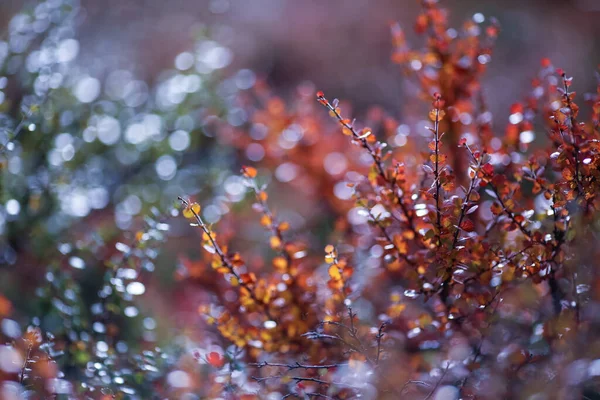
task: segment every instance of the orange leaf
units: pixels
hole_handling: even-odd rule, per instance
[[[244,176],[251,179],[255,178],[257,174],[257,170],[253,167],[247,166],[243,166],[242,168],[242,172]]]
[[[272,219],[266,214],[261,217],[261,222],[260,220],[261,225],[265,226],[266,227],[270,226],[272,223]]]
[[[287,268],[288,264],[287,260],[283,257],[282,256],[278,256],[273,259],[273,265],[275,269],[279,272],[285,272]]]
[[[281,245],[281,240],[276,236],[271,236],[270,239],[270,245],[272,249],[276,249],[280,247]]]

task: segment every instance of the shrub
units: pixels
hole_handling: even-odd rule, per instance
[[[505,133],[496,133],[481,84],[499,28],[496,21],[467,20],[460,31],[448,29],[447,12],[434,1],[425,1],[414,29],[427,38],[423,50],[409,49],[400,26],[392,25],[394,51],[391,59],[419,84],[430,122],[419,135],[406,135],[406,127],[378,108],[367,114],[368,125],[353,120],[346,104],[316,91],[316,100],[330,115],[330,121],[309,101],[314,90],[303,85],[289,106],[263,85],[240,99],[252,117],[245,137],[243,128],[222,127],[221,137],[245,149],[260,143],[266,153],[261,168],[244,167],[241,172],[256,200],[253,205],[268,233],[268,258],[257,268],[217,237],[218,230],[202,222],[198,204],[182,199],[185,215],[201,230],[206,261],[237,294],[200,307],[207,323],[219,333],[223,353],[208,361],[222,377],[222,397],[250,395],[258,389],[233,378],[245,373],[261,384],[259,394],[300,398],[524,398],[565,393],[576,386],[578,395],[596,393],[595,373],[587,369],[588,359],[598,357],[583,350],[582,343],[597,343],[593,316],[594,254],[598,200],[598,94],[587,96],[592,113],[582,118],[569,76],[545,59],[525,101],[512,104]],[[339,221],[324,246],[324,262],[311,254],[317,243],[305,232],[288,233],[289,224],[270,209],[269,192],[259,173],[271,168],[298,191],[314,197],[312,204],[327,204],[324,218],[317,208],[310,217]]]
[[[172,183],[159,188],[166,194],[190,188],[172,209],[166,201],[144,204],[148,216],[144,222],[132,219],[111,234],[54,235],[46,239],[60,254],[43,249],[41,256],[52,254],[33,312],[23,335],[9,300],[0,296],[0,314],[6,345],[0,348],[0,376],[3,396],[42,398],[49,395],[83,398],[327,398],[453,399],[462,398],[592,398],[598,395],[599,342],[596,312],[598,209],[600,150],[600,90],[585,97],[588,107],[580,112],[572,78],[545,58],[525,100],[512,104],[504,133],[497,132],[481,83],[499,31],[499,23],[477,16],[457,30],[448,26],[448,12],[433,0],[425,0],[414,29],[426,39],[422,50],[411,49],[400,26],[392,24],[393,62],[420,87],[421,114],[429,119],[426,126],[411,127],[375,106],[356,122],[350,106],[304,83],[288,101],[260,80],[247,91],[225,91],[225,106],[245,117],[213,112],[223,99],[209,87],[172,108],[154,110],[154,102],[144,105],[174,128],[181,119],[203,118],[202,130],[214,135],[221,148],[235,148],[252,162],[224,183],[230,200],[214,199],[223,217],[217,226],[206,208],[191,166]],[[133,299],[144,292],[162,248],[175,244],[181,257],[174,273],[187,317],[155,334],[155,319],[135,317],[144,307]],[[48,116],[35,123],[25,114],[26,125],[61,120],[68,110],[76,114],[66,126],[87,132],[90,114],[117,113],[125,126],[142,117],[117,101],[98,102],[92,109],[68,96],[60,96],[60,105],[45,97],[35,103]],[[136,149],[148,155],[140,165],[154,167],[165,151],[159,141]],[[16,239],[35,228],[29,212],[10,224]],[[159,317],[173,306],[145,297]],[[75,176],[90,163],[84,157],[65,171]],[[119,162],[118,152],[101,153],[103,165]],[[66,264],[92,271],[88,276],[70,273]],[[56,209],[49,206],[40,223],[50,224]],[[27,138],[13,137],[11,149],[27,146]],[[167,231],[193,240],[168,241]],[[58,130],[48,126],[45,131],[58,143]],[[234,205],[247,194],[251,206]],[[28,193],[17,205],[32,204]],[[57,194],[51,187],[43,195],[52,198]]]

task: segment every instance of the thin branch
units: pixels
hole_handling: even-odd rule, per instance
[[[412,231],[415,237],[419,237],[421,236],[416,228],[413,216],[404,203],[401,197],[397,195],[397,190],[402,190],[398,186],[396,181],[388,179],[385,166],[381,158],[372,147],[367,140],[368,135],[361,135],[339,112],[337,108],[333,105],[323,96],[319,92],[318,97],[318,101],[328,109],[335,117],[342,126],[344,128],[351,132],[353,139],[360,143],[361,146],[371,155],[378,174],[384,182],[388,184],[394,193],[400,207],[407,221],[408,228]]]
[[[257,201],[260,205],[263,211],[270,221],[269,227],[273,235],[277,237],[282,244],[281,246],[280,253],[286,260],[289,268],[292,262],[292,257],[290,253],[285,250],[283,234],[279,226],[276,222],[275,216],[274,215],[265,199],[259,194],[263,191],[258,188],[255,178],[247,177],[246,178],[250,184],[250,186],[254,193]]]
[[[470,180],[470,184],[468,189],[462,202],[461,209],[452,244],[450,250],[451,254],[455,250],[459,240],[461,229],[461,225],[466,215],[469,208],[470,197],[478,181],[477,174],[482,165],[483,156],[480,156],[474,169],[473,176]],[[442,290],[440,296],[443,303],[446,304],[449,296],[449,287],[452,280],[452,277],[456,255],[452,255],[452,261],[448,266],[446,270],[446,277],[442,284]],[[471,155],[475,160],[475,156],[469,147],[465,145],[465,146]]]
[[[440,176],[439,165],[439,145],[440,141],[439,128],[439,123],[440,109],[439,105],[441,97],[438,94],[434,102],[436,104],[435,113],[434,130],[435,151],[434,149],[435,163],[434,175],[435,183],[435,192],[434,196],[435,200],[436,215],[437,245],[441,247],[441,229],[442,231],[441,221],[440,194],[441,185],[439,177]]]
[[[248,291],[249,294],[255,303],[262,305],[266,315],[270,320],[274,320],[274,319],[269,310],[267,304],[257,298],[251,287],[241,279],[240,275],[236,272],[233,265],[226,256],[202,219],[190,205],[190,202],[179,195],[178,199],[184,206],[190,209],[193,214],[195,219],[209,239],[213,248],[219,257],[223,266],[227,268],[230,273],[234,276],[241,287]]]
[[[566,75],[563,71],[562,75],[564,94],[563,94],[569,113],[568,117],[571,124],[571,135],[572,145],[574,150],[573,155],[575,166],[575,180],[577,184],[577,196],[578,198],[583,195],[584,192],[582,186],[579,175],[580,168],[578,155],[580,150],[577,142],[577,138],[574,132],[577,126],[577,122],[574,115],[572,104],[569,91],[569,86],[567,83]]]
[[[473,362],[476,362],[478,357],[481,355],[481,350],[486,336],[483,334],[476,349],[473,358]],[[490,301],[485,305],[484,310],[497,299],[501,291],[497,291]],[[467,375],[462,381],[459,387],[460,393],[464,388],[470,375]],[[496,311],[500,303],[501,299],[500,299],[496,303],[491,313],[493,315]],[[486,329],[488,329],[492,324],[491,322],[487,324]]]
[[[379,326],[378,332],[376,336],[377,347],[375,363],[377,365],[379,365],[380,358],[382,350],[381,346],[381,342],[384,335],[384,330],[387,324],[388,323],[384,322]]]
[[[356,386],[349,384],[341,382],[328,381],[317,378],[310,377],[294,376],[289,376],[289,379],[295,381],[296,383],[303,382],[310,382],[320,384],[320,385],[335,386],[353,389],[356,390],[360,390],[360,388]],[[259,383],[274,379],[280,379],[284,377],[284,375],[272,375],[274,376],[258,377],[253,376],[252,378]]]
[[[413,380],[408,380],[403,386],[400,392],[400,394],[404,393],[404,392],[408,387],[409,386],[415,384],[413,385],[425,386],[423,387],[428,387],[431,385],[428,383],[423,381]]]
[[[292,364],[282,363],[273,363],[265,361],[257,363],[251,363],[247,365],[256,367],[260,369],[266,367],[270,367],[287,368],[288,370],[301,369],[311,370],[312,369],[329,369],[338,368],[342,366],[347,366],[348,363],[320,364],[303,364],[296,362]]]
[[[28,347],[27,352],[22,365],[19,377],[19,383],[23,385],[25,378],[25,372],[28,364],[30,360],[31,351],[33,346],[29,341],[28,343]]]
[[[292,397],[296,397],[302,399],[303,399],[303,396],[312,397],[318,397],[326,399],[330,399],[332,400],[335,398],[320,393],[314,392],[312,393],[303,393],[302,396],[298,394],[294,393],[289,393],[283,396],[282,399],[286,399]]]
[[[450,367],[450,363],[448,363],[448,364],[439,380],[437,381],[435,385],[431,391],[423,400],[429,400],[433,395],[443,380]]]
[[[533,237],[531,232],[520,223],[517,222],[515,214],[507,208],[506,204],[503,201],[497,188],[491,183],[488,183],[500,204],[502,208],[505,213],[511,220],[529,240],[534,241]]]

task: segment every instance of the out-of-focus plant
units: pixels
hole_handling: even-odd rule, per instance
[[[0,361],[0,398],[46,398],[50,396],[91,398],[148,398],[167,395],[177,380],[169,379],[167,373],[186,344],[167,334],[172,323],[151,310],[156,304],[141,304],[137,299],[148,290],[161,290],[150,286],[169,227],[168,219],[178,213],[172,206],[178,192],[201,193],[204,201],[214,201],[204,217],[213,222],[219,219],[232,203],[242,199],[237,191],[221,185],[230,178],[229,167],[235,155],[227,149],[214,147],[213,119],[244,120],[230,108],[235,91],[253,85],[253,73],[244,70],[229,80],[219,74],[232,61],[230,50],[209,38],[209,29],[199,32],[194,48],[176,56],[172,70],[164,71],[153,86],[136,78],[132,72],[103,66],[106,73],[96,76],[82,67],[77,58],[80,48],[77,33],[83,14],[77,0],[45,0],[13,17],[0,43],[0,285],[1,350]]]
[[[222,280],[213,287],[213,301],[198,308],[207,325],[214,327],[215,341],[195,352],[199,362],[213,366],[212,384],[204,394],[226,398],[408,398],[421,399],[569,397],[596,396],[599,359],[595,293],[591,289],[598,285],[597,258],[600,91],[587,97],[591,114],[580,113],[570,77],[545,59],[526,101],[512,104],[506,131],[499,134],[487,109],[481,82],[500,26],[477,13],[458,30],[448,26],[448,13],[434,1],[426,0],[414,28],[427,40],[422,50],[410,50],[400,27],[393,24],[394,60],[421,88],[428,122],[425,127],[408,127],[376,108],[367,114],[368,125],[353,120],[349,106],[316,91],[316,105],[311,85],[302,85],[289,105],[262,84],[239,96],[239,104],[247,110],[250,123],[239,126],[221,125],[219,140],[239,147],[257,167],[242,167],[242,177],[255,200],[253,206],[267,232],[265,250],[250,250],[259,260],[248,259],[232,249],[240,235],[234,232],[251,223],[245,218],[224,225],[225,237],[202,218],[199,204],[180,197],[184,214],[199,231],[206,256],[193,263],[210,266]],[[332,224],[326,244],[319,245],[318,237],[282,217],[288,210],[277,213],[274,198],[285,198],[287,194],[267,189],[271,169],[275,178],[312,205],[304,219],[327,218]],[[321,245],[325,250],[324,261],[317,255]],[[331,115],[327,120],[317,105]]]

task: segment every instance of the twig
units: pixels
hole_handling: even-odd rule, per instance
[[[483,334],[476,349],[473,358],[473,362],[476,362],[478,357],[481,355],[481,350],[486,336]],[[458,389],[462,392],[462,391],[468,381],[469,375],[467,375],[462,381]],[[491,304],[493,303],[495,299],[499,296],[500,292],[501,291],[497,291],[490,301],[485,305],[484,310]],[[496,311],[499,305],[501,300],[499,300],[495,305],[491,313],[493,315]],[[491,322],[487,324],[486,329],[488,329],[492,324]]]
[[[351,132],[353,139],[360,143],[361,146],[371,155],[378,174],[390,187],[393,191],[400,207],[407,221],[408,228],[412,231],[415,237],[419,237],[421,236],[416,228],[413,216],[408,209],[402,200],[397,194],[398,187],[396,181],[388,179],[385,171],[385,167],[381,158],[372,147],[367,140],[367,136],[359,134],[348,120],[344,119],[336,107],[329,102],[320,92],[317,96],[318,101],[328,109],[335,117],[343,127]]]
[[[318,397],[326,399],[330,399],[332,400],[335,398],[320,393],[314,392],[312,393],[303,393],[303,395],[302,396],[298,394],[294,393],[289,393],[283,396],[282,399],[286,399],[292,397],[297,397],[302,399],[303,397],[301,396],[314,397]]]
[[[412,384],[427,387],[431,386],[430,385],[430,384],[426,382],[415,380],[408,380],[403,386],[400,392],[400,394],[404,393],[404,392],[408,387],[408,386]]]
[[[451,254],[455,250],[459,240],[462,222],[469,208],[470,197],[478,180],[477,177],[477,173],[482,163],[483,157],[480,155],[474,170],[474,176],[471,178],[469,187],[463,200],[457,226],[454,235],[453,241],[450,250]],[[446,270],[446,277],[442,284],[442,290],[440,294],[440,298],[444,304],[447,304],[449,293],[449,287],[452,280],[452,275],[456,259],[456,255],[453,254],[451,263],[448,266]],[[469,147],[465,145],[472,157],[475,159],[475,156]]]
[[[24,359],[22,367],[20,372],[19,381],[20,384],[23,384],[25,379],[25,371],[30,360],[31,351],[33,346],[29,341],[28,343],[28,347],[27,351],[26,356]]]
[[[384,322],[380,325],[378,332],[376,336],[377,348],[375,364],[379,365],[380,358],[381,352],[381,341],[384,335],[384,330],[387,324],[388,323]]]
[[[290,376],[289,379],[294,381],[298,383],[299,382],[311,382],[323,385],[332,386],[336,386],[348,388],[356,390],[360,390],[360,388],[356,386],[349,384],[340,382],[328,381],[316,378],[309,377],[295,376]],[[260,377],[253,377],[251,378],[260,383],[270,380],[283,378],[284,375],[272,375],[274,376]]]
[[[265,361],[257,363],[251,363],[247,365],[258,367],[260,369],[266,367],[271,367],[286,368],[289,370],[300,369],[304,369],[308,370],[313,369],[330,369],[337,368],[348,365],[348,363],[320,364],[303,364],[296,362],[292,364],[280,363],[273,363]]]
[[[439,133],[439,122],[440,108],[439,106],[441,98],[438,93],[434,102],[436,106],[435,110],[434,133],[435,148],[434,152],[435,158],[435,167],[434,171],[435,187],[435,201],[436,215],[437,245],[441,247],[441,232],[442,228],[441,223],[440,192],[441,186],[439,177],[440,173],[439,168],[439,144],[440,140]]]
[[[233,265],[224,253],[205,224],[202,219],[190,205],[190,202],[179,195],[178,199],[184,206],[189,208],[193,214],[197,222],[209,239],[213,248],[214,248],[222,263],[236,279],[239,284],[239,286],[247,290],[252,299],[258,304],[262,305],[266,315],[270,320],[274,320],[274,319],[269,310],[267,304],[257,298],[254,292],[247,283],[244,282],[235,270]]]
[[[273,235],[277,237],[282,244],[281,247],[280,254],[286,259],[288,267],[291,266],[292,260],[291,254],[285,250],[284,242],[285,243],[282,232],[279,226],[276,222],[275,217],[270,208],[268,204],[264,198],[260,196],[261,191],[258,187],[255,179],[251,177],[246,177],[246,178],[250,184],[250,186],[254,193],[257,201],[260,205],[263,211],[270,221],[269,227]]]
[[[574,132],[577,126],[577,122],[574,115],[569,91],[569,87],[567,83],[566,73],[563,72],[562,74],[564,94],[563,94],[569,113],[568,117],[571,124],[571,135],[572,145],[574,150],[573,155],[575,167],[575,179],[577,186],[577,196],[578,198],[583,195],[583,190],[579,175],[579,171],[580,169],[578,156],[580,150],[578,145],[576,136]]]
[[[498,190],[491,182],[488,183],[500,204],[502,208],[505,213],[511,220],[529,240],[534,241],[532,234],[529,230],[516,221],[516,217],[513,212],[508,209],[506,205],[502,199]]]
[[[439,380],[437,381],[435,385],[431,391],[423,400],[429,400],[433,395],[441,383],[444,378],[450,367],[450,363],[448,363],[448,364]]]

